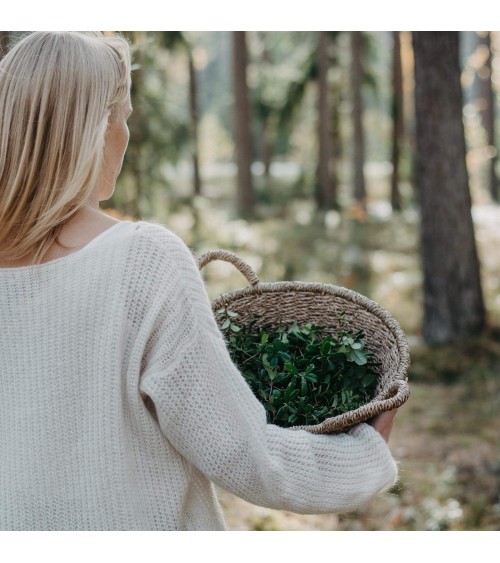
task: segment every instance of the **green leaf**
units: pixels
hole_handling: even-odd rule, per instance
[[[301,381],[301,393],[303,396],[307,395],[308,389],[308,387],[307,382],[305,378],[302,378]]]
[[[235,324],[231,324],[230,327],[232,331],[236,333],[240,332],[241,329],[236,325]]]
[[[363,376],[362,383],[364,387],[366,387],[370,385],[376,381],[376,375],[370,372]]]
[[[283,349],[283,347],[284,347],[282,342],[279,338],[275,338],[277,339],[274,339],[272,345],[275,351],[279,351]]]
[[[223,323],[221,327],[222,330],[224,330],[228,328],[231,323],[230,319],[226,319]]]
[[[264,405],[266,409],[267,410],[272,413],[276,413],[276,409],[274,405],[270,403],[265,403],[265,405]]]
[[[240,315],[236,312],[231,310],[227,310],[227,315],[230,317],[234,318],[239,316]]]
[[[285,404],[276,412],[276,419],[279,420],[286,420],[288,417],[288,409]]]
[[[354,362],[359,365],[364,365],[367,363],[367,359],[364,353],[358,350],[354,350]]]
[[[306,380],[310,382],[315,383],[318,381],[317,375],[316,374],[311,372],[311,373],[308,374],[304,376]]]

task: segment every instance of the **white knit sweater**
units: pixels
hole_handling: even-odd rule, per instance
[[[324,513],[351,510],[393,483],[397,474],[396,465],[383,438],[365,423],[342,435],[319,435],[267,425],[264,410],[232,362],[215,321],[203,281],[190,250],[180,238],[161,225],[139,220],[133,232],[42,265],[0,269],[0,530],[219,530],[225,527],[214,484],[254,504],[302,513]]]

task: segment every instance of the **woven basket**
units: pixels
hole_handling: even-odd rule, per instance
[[[280,323],[289,327],[295,320],[299,324],[312,323],[326,327],[324,332],[335,333],[339,327],[339,313],[344,312],[343,319],[355,330],[363,330],[367,349],[373,354],[373,359],[379,363],[377,387],[373,399],[359,408],[325,420],[321,424],[290,427],[294,429],[304,429],[314,433],[338,433],[381,413],[400,406],[409,398],[409,388],[407,378],[410,362],[409,347],[404,333],[395,319],[375,302],[356,292],[342,287],[318,283],[302,282],[285,282],[261,283],[252,268],[232,252],[224,250],[213,250],[198,257],[198,265],[200,269],[214,260],[222,260],[233,264],[248,280],[250,286],[224,294],[212,301],[212,308],[214,312],[223,307],[227,307],[239,314],[239,321],[243,324],[250,322],[256,315],[261,316],[256,324],[260,326],[267,324],[276,326]]]

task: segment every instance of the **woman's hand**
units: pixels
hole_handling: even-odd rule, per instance
[[[372,425],[375,430],[379,432],[386,442],[388,442],[389,438],[393,425],[394,418],[398,410],[397,408],[390,411],[381,413],[368,421],[368,424]]]

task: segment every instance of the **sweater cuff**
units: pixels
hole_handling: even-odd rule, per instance
[[[377,492],[381,493],[386,491],[396,483],[398,478],[398,469],[397,464],[392,455],[387,443],[377,431],[370,425],[366,423],[360,423],[348,431],[347,433],[355,437],[362,439],[372,446],[374,450],[379,450],[381,458],[379,461],[381,470],[380,474],[384,476],[384,480]]]

